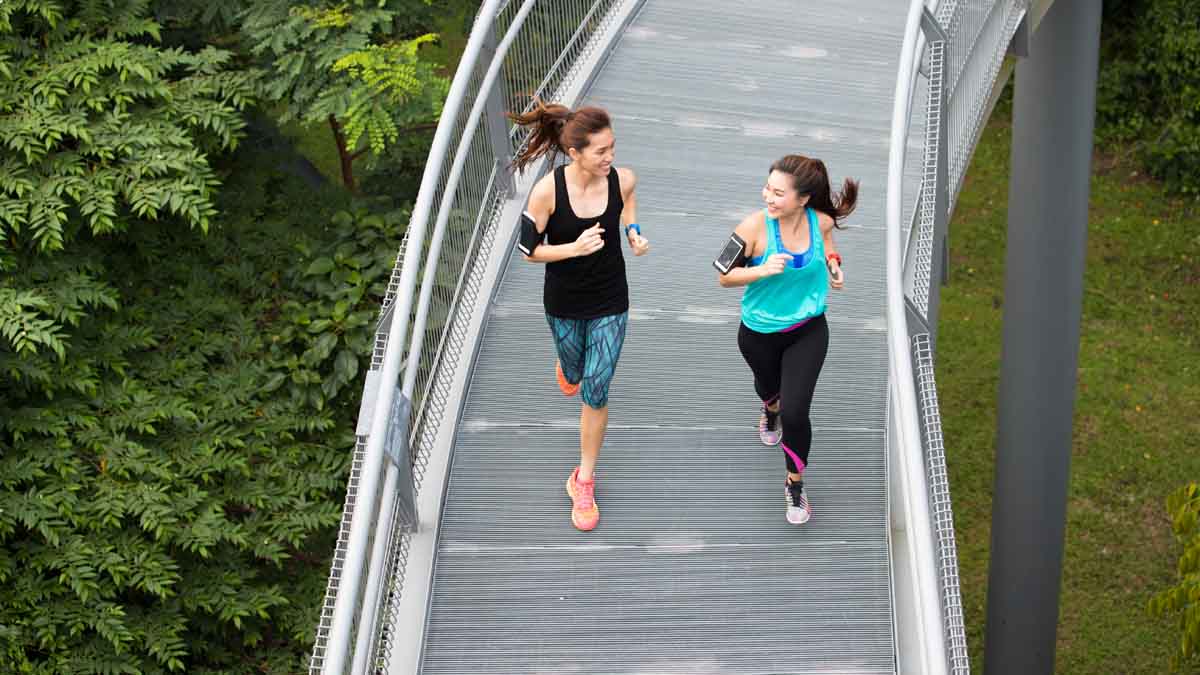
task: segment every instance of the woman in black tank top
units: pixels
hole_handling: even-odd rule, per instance
[[[602,108],[586,107],[574,112],[561,105],[536,102],[532,111],[511,117],[520,125],[532,127],[529,143],[513,162],[520,171],[540,156],[566,154],[572,161],[539,180],[532,190],[522,225],[521,245],[527,261],[546,263],[543,304],[557,352],[556,377],[561,391],[569,396],[582,392],[580,463],[567,479],[566,490],[572,501],[572,522],[579,530],[593,530],[600,517],[594,497],[594,469],[607,426],[609,388],[623,344],[630,300],[620,239],[626,238],[636,256],[644,255],[650,247],[636,223],[635,174],[629,169],[612,166],[614,141],[609,116]]]
[[[618,170],[609,169],[607,179],[607,207],[595,218],[581,219],[572,208],[566,181],[566,166],[560,166],[553,173],[555,194],[554,207],[545,228],[546,240],[549,245],[571,244],[590,228],[598,224],[603,232],[601,250],[589,255],[547,262],[544,289],[544,306],[547,314],[555,317],[575,319],[593,319],[628,311],[628,288],[621,246],[620,219],[624,206]]]

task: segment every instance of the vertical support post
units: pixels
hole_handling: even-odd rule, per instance
[[[1017,65],[1014,104],[1002,355],[998,407],[998,434],[993,505],[985,654],[986,674],[1048,675],[1054,672],[1056,635],[1078,354],[1101,14],[1101,3],[1090,0],[1059,0],[1052,5],[1030,41],[1030,57]]]
[[[501,75],[487,94],[484,115],[488,137],[495,159],[495,183],[498,191],[512,193],[513,177],[509,167],[512,157],[512,150],[506,114],[508,110],[505,78]],[[483,57],[480,62],[489,65],[495,57],[498,43],[495,32],[497,27],[494,23],[492,27],[487,33],[483,47]]]

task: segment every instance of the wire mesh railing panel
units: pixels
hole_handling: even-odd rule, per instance
[[[530,110],[535,97],[546,102],[555,102],[556,95],[569,80],[575,63],[588,51],[597,32],[605,28],[614,8],[618,7],[624,0],[555,0],[555,2],[542,2],[530,13],[525,25],[512,50],[518,55],[506,61],[504,75],[506,111],[521,112]],[[528,134],[523,128],[510,125],[511,151],[517,152],[527,140]]]
[[[1028,7],[1028,0],[961,0],[943,4],[938,13],[949,36],[948,53],[948,106],[949,203],[953,205],[983,124],[991,92],[1004,60],[1011,38]]]
[[[420,360],[413,404],[414,419],[420,420],[425,411],[425,397],[430,388],[433,365],[438,359],[450,320],[450,311],[466,273],[470,247],[480,231],[479,225],[489,219],[488,207],[499,210],[501,202],[493,198],[499,172],[508,171],[511,154],[499,153],[490,138],[485,124],[479,124],[469,146],[469,156],[451,208],[444,242],[439,258],[429,317]],[[494,95],[502,96],[507,111],[523,109],[529,105],[531,93],[552,101],[570,77],[580,56],[585,54],[596,33],[605,26],[604,20],[619,3],[615,0],[544,0],[533,7],[503,61],[504,85]],[[507,31],[522,3],[510,1],[496,20],[494,31],[499,35]],[[481,63],[471,84],[469,99],[472,103],[478,94],[478,84],[487,65]],[[525,135],[510,124],[510,132],[518,131],[513,145],[523,144]],[[412,426],[411,439],[420,438],[422,424]],[[464,116],[459,123],[456,136],[460,137],[468,120]],[[444,179],[434,203],[440,204],[445,187]],[[434,219],[440,216],[435,210],[429,218]],[[447,156],[447,168],[453,157]]]
[[[921,185],[918,198],[916,231],[912,236],[918,237],[915,251],[916,259],[910,262],[914,267],[913,302],[928,323],[929,317],[929,300],[932,291],[931,284],[940,282],[932,274],[936,229],[938,150],[941,142],[942,90],[944,84],[945,44],[939,41],[928,45],[928,71],[926,119],[926,132]]]
[[[351,470],[347,485],[347,491],[325,595],[322,605],[314,647],[310,664],[310,672],[319,673],[324,664],[325,650],[340,582],[345,572],[344,566],[353,513],[356,502],[362,467],[365,457],[366,435],[357,435],[351,463]],[[381,368],[388,337],[387,317],[398,290],[402,264],[409,239],[407,230],[402,238],[381,307],[368,371],[377,371]]]
[[[934,373],[933,353],[929,334],[923,333],[913,337],[914,374],[917,381],[918,403],[930,495],[930,503],[938,552],[937,561],[939,572],[945,637],[951,671],[955,675],[966,675],[969,671],[969,657],[966,640],[957,563],[957,556],[952,507],[947,475],[944,444]]]
[[[434,368],[431,386],[424,399],[427,404],[418,420],[418,433],[414,436],[413,453],[414,489],[419,491],[438,431],[446,413],[453,409],[449,391],[457,368],[461,366],[466,349],[470,318],[484,296],[483,279],[486,265],[481,264],[489,258],[500,230],[499,218],[502,211],[499,206],[509,195],[497,191],[492,206],[484,211],[491,217],[479,229],[480,236],[475,238],[471,257],[480,263],[470,265],[455,303],[451,321],[439,351],[437,366],[447,366]],[[410,538],[406,533],[396,533],[389,549],[391,553],[386,573],[387,591],[382,599],[384,610],[374,661],[381,668],[385,668],[391,656],[395,635],[401,624],[399,610]]]
[[[326,591],[322,605],[313,652],[310,661],[310,672],[319,673],[324,664],[325,649],[332,623],[333,610],[344,569],[344,563],[354,507],[357,497],[365,448],[365,436],[357,436],[343,511]]]
[[[325,664],[325,651],[340,582],[346,572],[360,574],[363,570],[351,571],[343,569],[362,465],[365,457],[366,436],[359,436],[356,445],[343,513],[326,593],[319,621],[310,667],[310,673],[320,673]],[[427,252],[433,229],[429,228],[421,242],[410,242],[409,231],[405,232],[385,294],[372,350],[370,370],[377,371],[381,368],[388,342],[389,316],[398,295],[403,262],[409,246],[418,245],[422,254]],[[472,105],[476,97],[486,64],[477,64],[468,81],[464,105]],[[448,153],[441,161],[440,177],[433,199],[433,204],[439,204],[444,191],[448,172],[453,156]],[[452,137],[461,137],[467,120],[461,115],[452,129]],[[431,356],[415,367],[427,369]],[[464,184],[470,185],[478,183],[469,178]],[[447,249],[453,253],[456,247],[452,244]],[[415,317],[409,316],[410,330]],[[422,266],[426,256],[421,255]],[[436,218],[436,211],[429,217]]]
[[[422,343],[419,363],[409,365],[417,368],[416,385],[413,391],[414,420],[419,420],[429,385],[433,365],[438,355],[438,349],[450,318],[450,313],[464,266],[470,255],[469,247],[476,229],[476,221],[489,203],[496,161],[485,127],[480,126],[474,134],[468,147],[471,155],[464,168],[463,179],[456,192],[446,224],[446,229],[437,260],[427,319],[423,335],[419,336]],[[413,424],[410,439],[418,435],[418,424]],[[441,216],[435,213],[431,218]]]

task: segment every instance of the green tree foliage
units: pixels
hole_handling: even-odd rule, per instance
[[[1159,615],[1178,615],[1180,631],[1180,650],[1172,657],[1172,665],[1177,668],[1186,663],[1195,663],[1200,655],[1200,484],[1191,483],[1172,494],[1167,501],[1168,511],[1172,518],[1173,532],[1184,548],[1178,563],[1179,580],[1176,585],[1156,595],[1149,603],[1149,611]]]
[[[0,5],[0,204],[0,369],[22,380],[48,383],[56,367],[27,357],[16,363],[12,357],[51,351],[61,363],[67,352],[66,332],[90,312],[117,306],[118,291],[103,280],[104,260],[74,244],[125,231],[134,220],[164,218],[176,226],[207,228],[213,213],[212,198],[217,179],[206,157],[209,152],[234,146],[244,124],[240,111],[251,100],[254,74],[225,69],[230,53],[210,48],[195,53],[155,47],[159,27],[146,17],[146,2],[57,3],[27,0]],[[75,373],[75,382],[91,383],[87,373]]]
[[[0,585],[0,672],[72,673],[77,672],[295,673],[303,667],[328,569],[323,553],[338,519],[353,434],[355,395],[367,366],[373,328],[407,212],[374,215],[361,207],[332,212],[300,185],[283,191],[264,183],[232,189],[225,211],[245,214],[208,234],[172,232],[147,222],[131,226],[128,240],[93,242],[110,267],[108,281],[123,294],[118,306],[95,312],[67,335],[72,347],[62,369],[86,374],[87,382],[59,379],[38,388],[7,380],[0,398]],[[261,214],[291,211],[292,218],[261,219]]]
[[[154,5],[154,16],[164,26],[164,30],[176,33],[178,41],[198,44],[211,43],[236,44],[238,40],[238,32],[241,16],[255,0],[155,0]]]
[[[376,215],[360,207],[337,209],[338,199],[291,183],[275,171],[277,155],[245,149],[218,165],[244,134],[244,111],[256,89],[256,75],[227,50],[163,46],[152,3],[133,0],[58,1],[8,0],[0,4],[0,588],[0,673],[293,673],[302,670],[328,568],[324,553],[340,513],[357,394],[370,350],[371,328],[406,217],[402,211]]]
[[[1099,85],[1097,126],[1102,144],[1133,146],[1151,174],[1163,180],[1171,190],[1200,199],[1200,77],[1200,4],[1191,0],[1122,0],[1118,2],[1106,2],[1103,42],[1103,64]]]
[[[300,3],[289,0],[272,0],[254,3],[246,12],[242,29],[253,53],[262,59],[270,74],[266,81],[265,96],[281,105],[281,122],[299,120],[308,123],[328,123],[338,149],[344,186],[356,190],[353,162],[367,152],[379,155],[407,129],[436,119],[448,88],[448,80],[438,72],[436,61],[424,56],[422,47],[436,40],[438,35],[426,32],[409,33],[405,30],[423,30],[404,17],[430,4],[427,0],[357,0],[335,4],[318,1]]]
[[[244,123],[240,111],[249,101],[253,88],[252,73],[225,70],[230,54],[213,48],[191,53],[137,42],[158,39],[158,25],[144,17],[147,2],[81,2],[76,15],[64,15],[58,3],[31,1],[0,4],[0,70],[6,77],[0,96],[0,137],[5,142],[0,187],[5,197],[0,206],[0,234],[11,240],[20,236],[41,251],[61,250],[73,216],[95,235],[123,229],[123,221],[130,216],[149,218],[171,213],[193,226],[206,227],[213,212],[210,202],[215,178],[204,153],[234,146]]]

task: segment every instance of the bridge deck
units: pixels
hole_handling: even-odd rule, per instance
[[[612,387],[610,430],[601,456],[597,496],[603,515],[598,530],[584,534],[571,528],[563,482],[577,460],[579,401],[562,397],[553,381],[554,352],[541,307],[541,267],[513,259],[492,307],[456,444],[440,534],[422,670],[423,674],[630,673],[890,673],[896,671],[889,568],[885,438],[884,195],[892,94],[906,4],[883,0],[844,0],[819,4],[772,0],[745,4],[714,0],[648,0],[617,45],[587,97],[614,114],[618,163],[639,172],[640,221],[654,248],[647,258],[627,256],[632,308],[624,354]],[[782,451],[761,446],[755,432],[758,403],[736,344],[739,291],[718,288],[710,260],[740,216],[762,207],[759,191],[771,160],[790,151],[824,158],[836,184],[846,175],[862,180],[859,209],[837,239],[846,260],[848,290],[830,295],[830,352],[814,400],[814,446],[807,481],[815,517],[798,529],[784,522]]]

